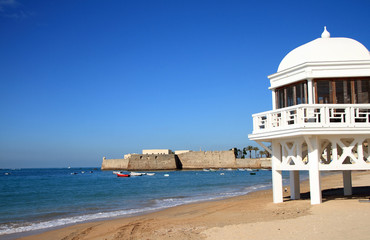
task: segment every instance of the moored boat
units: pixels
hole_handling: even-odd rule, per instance
[[[117,177],[130,177],[130,174],[117,173],[117,175],[116,173]]]
[[[142,176],[143,174],[144,173],[132,172],[129,174],[132,176]]]

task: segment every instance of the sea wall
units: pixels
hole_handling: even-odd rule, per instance
[[[236,162],[235,160],[235,156],[233,151],[199,151],[195,152],[189,152],[181,153],[177,155],[182,165],[182,169],[193,169],[214,168],[231,168],[235,167]]]
[[[179,168],[178,166],[177,159],[175,154],[134,154],[129,157],[128,167],[127,170],[175,170]]]
[[[102,170],[131,170],[129,171],[138,170],[175,170],[180,168],[177,158],[176,154],[131,154],[123,159],[107,159],[103,158]]]
[[[236,167],[239,168],[250,168],[261,169],[259,168],[267,169],[271,169],[271,158],[262,158],[252,159],[249,158],[245,159],[236,159]]]
[[[131,171],[136,170],[165,170],[188,169],[218,168],[271,168],[271,162],[270,158],[250,159],[236,159],[233,151],[199,151],[195,152],[185,152],[177,154],[131,154],[125,155],[125,158],[121,159],[109,159],[103,158],[101,170],[127,170]]]
[[[127,169],[128,167],[128,159],[124,158],[125,159],[106,159],[104,156],[101,168],[103,170],[112,170]]]

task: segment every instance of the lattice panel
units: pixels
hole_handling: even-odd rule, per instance
[[[370,167],[369,147],[369,143],[368,139],[358,136],[360,137],[344,138],[332,137],[328,137],[328,139],[321,139],[320,144],[320,164],[326,168],[328,167],[333,170],[337,169],[341,169],[357,167],[360,169],[363,167]]]
[[[282,141],[280,142],[281,146],[281,150],[282,158],[281,167],[284,169],[298,169],[296,170],[304,169],[308,169],[307,146],[303,139],[293,139],[295,140]]]

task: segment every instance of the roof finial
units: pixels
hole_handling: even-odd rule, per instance
[[[330,38],[330,34],[327,30],[325,25],[323,33],[321,34],[321,38]]]

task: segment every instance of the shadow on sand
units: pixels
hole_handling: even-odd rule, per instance
[[[339,199],[350,199],[369,200],[370,198],[370,189],[369,185],[364,187],[353,187],[352,190],[352,195],[350,196],[344,196],[343,189],[344,188],[339,188],[327,189],[322,191],[322,202]],[[306,200],[310,199],[310,192],[305,192],[300,194],[300,196],[302,200]],[[291,201],[290,196],[284,197],[284,201]]]

